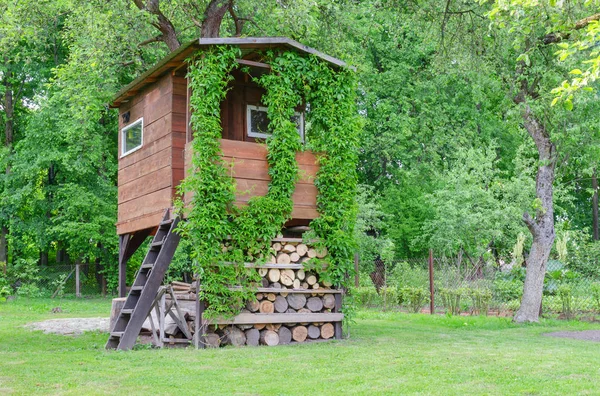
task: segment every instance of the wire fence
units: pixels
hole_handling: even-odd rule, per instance
[[[17,294],[32,297],[58,297],[66,295],[85,296],[99,295],[106,293],[106,286],[102,276],[99,276],[94,264],[73,264],[71,265],[60,265],[36,266],[29,270],[27,276],[14,282],[11,286],[16,290]]]
[[[433,261],[433,299],[435,312],[468,315],[479,314],[505,316],[512,316],[519,307],[525,276],[525,268],[520,265],[500,265],[482,260],[474,262],[460,257],[435,257]],[[355,289],[355,297],[360,305],[382,309],[398,309],[414,312],[430,312],[431,305],[429,258],[396,261],[388,263],[378,259],[371,263],[360,262],[359,287]],[[544,284],[543,298],[541,310],[544,315],[567,319],[588,317],[593,319],[600,315],[600,277],[587,276],[570,269],[567,265],[555,260],[550,260],[547,265],[547,272]]]

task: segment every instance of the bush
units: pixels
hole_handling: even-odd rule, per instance
[[[503,279],[496,279],[493,285],[496,298],[499,302],[505,303],[510,301],[519,300],[521,299],[523,291],[523,281],[516,279],[509,280]]]
[[[2,276],[0,276],[0,301],[5,301],[7,296],[11,295],[12,293],[12,289],[9,285],[6,279]]]
[[[426,289],[418,287],[412,287],[406,286],[399,289],[399,294],[404,304],[411,312],[418,313],[426,302],[429,300],[428,293]]]
[[[600,283],[593,283],[590,288],[591,289],[592,297],[594,302],[595,308],[597,312],[600,312]]]
[[[557,294],[561,302],[562,308],[562,312],[568,320],[574,317],[574,304],[573,291],[571,286],[567,284],[561,284],[557,290]]]
[[[465,289],[461,288],[452,289],[450,288],[440,288],[439,292],[442,302],[447,314],[456,315],[460,314],[461,310],[461,298],[465,293]]]
[[[42,297],[42,293],[40,289],[36,284],[32,283],[28,284],[25,284],[21,286],[17,289],[17,295],[25,297]]]
[[[377,292],[374,286],[370,285],[372,286],[360,287],[352,289],[356,303],[361,306],[380,306],[383,302],[382,298]]]
[[[401,304],[401,299],[398,294],[398,291],[394,288],[389,287],[380,289],[380,293],[377,293],[376,288],[372,286],[364,287],[354,288],[352,292],[356,302],[358,305],[368,307],[382,307],[386,308],[393,305]]]
[[[407,287],[423,287],[428,284],[429,278],[428,269],[417,267],[412,267],[408,262],[399,262],[393,269],[391,274],[388,279],[388,283],[398,288]]]
[[[477,289],[470,289],[470,295],[472,299],[474,309],[481,315],[487,316],[489,309],[489,305],[492,299],[492,292],[487,289],[475,288]]]

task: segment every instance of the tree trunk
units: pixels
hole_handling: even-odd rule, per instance
[[[204,18],[201,27],[201,37],[206,38],[210,38],[219,37],[220,29],[223,17],[232,6],[232,0],[212,0],[205,9]]]
[[[536,194],[539,206],[533,219],[528,212],[524,213],[523,219],[534,238],[527,261],[526,276],[523,295],[520,307],[513,320],[518,323],[529,322],[537,322],[539,319],[546,265],[555,237],[553,209],[553,184],[555,176],[556,148],[552,142],[544,126],[537,119],[527,104],[525,104],[523,115],[525,128],[534,141],[538,150],[539,164],[536,180]]]
[[[12,76],[12,72],[9,68],[4,77],[4,84],[5,90],[4,97],[5,127],[5,148],[6,146],[11,154],[12,152],[12,146],[14,139],[14,107],[13,88],[11,80]],[[8,242],[7,237],[9,233],[8,227],[5,223],[0,226],[0,262],[4,262],[3,269],[4,274],[6,274],[8,263]],[[10,174],[10,166],[7,166],[6,170],[6,174]],[[8,61],[5,56],[5,65]]]
[[[177,37],[176,31],[173,24],[171,22],[162,12],[159,5],[159,0],[148,0],[145,4],[143,0],[132,0],[140,10],[148,12],[156,16],[156,21],[151,24],[162,33],[153,39],[148,40],[143,43],[147,43],[159,41],[164,42],[168,47],[170,51],[174,51],[180,47],[180,43]]]
[[[596,172],[595,168],[592,175],[592,186],[594,191],[592,201],[593,226],[593,240],[598,241],[600,237],[599,226],[598,202],[598,181]]]
[[[8,233],[8,229],[6,227],[2,226],[1,228],[0,226],[0,265],[2,266],[3,270],[3,274],[6,275],[7,269],[8,255],[7,242],[6,237]]]

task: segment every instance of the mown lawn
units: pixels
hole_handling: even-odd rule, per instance
[[[209,350],[139,350],[123,353],[103,350],[107,334],[89,333],[79,336],[46,335],[41,332],[24,329],[23,325],[30,322],[59,317],[86,317],[107,316],[110,310],[110,299],[62,300],[62,314],[49,313],[58,301],[21,299],[0,304],[0,394],[210,394],[274,395],[281,394],[432,394],[454,395],[475,394],[600,394],[600,343],[545,337],[543,333],[561,330],[600,329],[600,325],[547,321],[539,325],[515,326],[509,320],[500,318],[426,316],[396,313],[361,312],[351,330],[351,339],[339,342],[289,346]]]

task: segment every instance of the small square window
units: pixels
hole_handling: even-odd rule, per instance
[[[122,148],[121,152],[121,156],[124,156],[142,147],[143,141],[143,118],[140,118],[130,125],[126,126],[121,131],[121,144]]]
[[[271,136],[272,132],[268,130],[269,124],[269,120],[267,114],[267,108],[261,106],[247,105],[247,131],[249,137],[260,138],[267,138]],[[298,132],[302,142],[304,142],[304,118],[303,113],[295,112],[291,120],[296,124]]]

